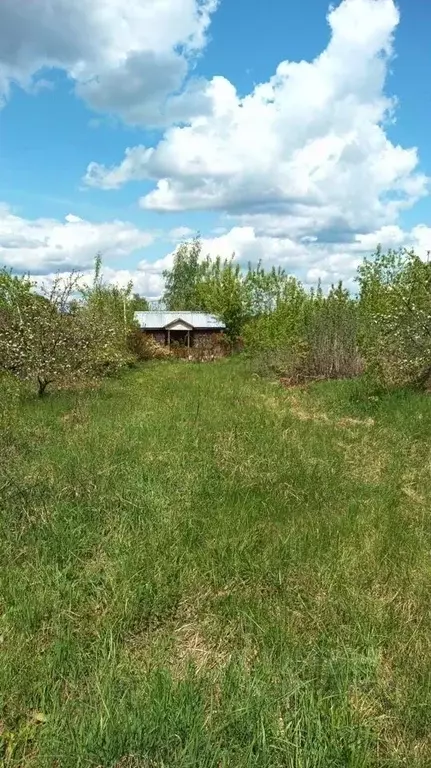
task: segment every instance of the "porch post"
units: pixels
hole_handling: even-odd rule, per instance
[[[187,335],[187,348],[190,349],[190,330],[188,330]]]
[[[168,329],[168,346],[170,349],[170,329]]]

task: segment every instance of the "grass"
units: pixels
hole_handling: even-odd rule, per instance
[[[100,391],[61,394],[21,404],[12,430],[4,434],[0,463],[0,741],[3,764],[8,767],[199,768],[425,768],[431,761],[430,472],[431,397],[407,392],[369,399],[355,382],[330,383],[289,390],[250,375],[240,360],[210,364],[156,363],[105,384]]]

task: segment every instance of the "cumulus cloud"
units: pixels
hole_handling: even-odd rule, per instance
[[[349,243],[320,243],[312,238],[305,238],[302,242],[283,237],[266,236],[257,234],[253,227],[234,227],[219,236],[202,238],[202,256],[229,258],[234,255],[236,260],[245,267],[248,262],[256,263],[260,260],[268,267],[272,266],[284,268],[286,272],[298,276],[306,286],[315,285],[320,278],[325,288],[342,278],[346,286],[356,291],[355,275],[357,267],[364,257],[371,254],[379,243],[384,248],[414,247],[417,253],[425,259],[431,244],[431,227],[420,225],[407,232],[397,225],[387,225],[372,233],[357,236]],[[162,295],[164,286],[163,271],[173,265],[174,249],[164,257],[152,262],[147,259],[141,260],[135,269],[118,269],[104,265],[104,279],[110,283],[125,286],[132,280],[136,292],[149,298],[158,299]],[[45,274],[40,280],[51,280],[53,275]],[[92,272],[84,270],[84,274],[88,280]]]
[[[193,82],[180,97],[175,94],[170,105],[169,96],[181,89],[193,58],[205,45],[207,30],[218,0],[129,0],[125,3],[120,0],[26,0],[3,0],[0,4],[0,97],[7,98],[12,82],[26,88],[33,88],[36,74],[44,67],[63,69],[75,81],[77,93],[96,110],[116,114],[133,124],[163,124],[171,120],[170,113],[180,120],[193,113],[202,100],[195,92],[201,88]]]
[[[150,300],[158,301],[163,292],[163,278],[160,270],[155,270],[153,264],[144,269],[117,269],[103,265],[102,276],[105,283],[125,288],[132,282],[133,286],[133,292],[145,297]],[[32,274],[32,279],[41,290],[42,287],[50,289],[55,279],[67,279],[69,272],[56,271],[54,272]],[[94,275],[93,270],[86,269],[81,271],[82,278],[81,283],[82,286],[90,284]]]
[[[281,236],[295,238],[311,236],[323,241],[330,240],[351,241],[358,232],[367,233],[387,224],[396,222],[400,212],[426,193],[428,180],[418,169],[418,156],[415,148],[405,148],[391,142],[385,131],[397,104],[384,93],[385,80],[392,51],[394,33],[399,21],[399,13],[393,0],[344,0],[327,14],[331,35],[327,48],[312,62],[281,62],[270,81],[258,85],[244,98],[239,97],[233,84],[222,77],[215,77],[206,84],[206,97],[211,109],[192,118],[188,125],[171,127],[157,146],[129,148],[122,163],[110,169],[93,162],[88,169],[86,179],[88,184],[105,188],[119,187],[130,179],[154,179],[157,186],[141,199],[142,208],[161,211],[216,210],[227,212],[243,225],[252,226],[266,234],[278,228]]]
[[[327,286],[341,279],[353,289],[357,268],[365,256],[370,256],[380,244],[383,249],[414,248],[419,257],[426,258],[431,246],[431,227],[420,225],[413,227],[409,232],[396,225],[386,225],[373,232],[355,235],[350,242],[320,242],[314,237],[305,237],[300,240],[285,237],[260,234],[251,226],[241,226],[233,228],[219,236],[203,239],[203,254],[213,257],[219,255],[223,258],[229,258],[234,254],[236,260],[245,266],[249,262],[256,263],[261,260],[267,267],[274,266],[283,268],[288,273],[297,275],[306,285],[315,284],[319,278]]]
[[[174,242],[183,241],[194,237],[195,231],[188,227],[184,226],[173,228],[168,234],[169,239]]]
[[[125,286],[132,280],[134,291],[152,299],[157,299],[162,295],[164,286],[163,271],[173,266],[174,249],[161,258],[151,262],[148,258],[141,259],[135,269],[111,266],[111,261],[143,248],[151,242],[152,236],[121,222],[105,225],[94,225],[69,215],[64,222],[41,220],[31,223],[13,216],[4,208],[0,215],[0,261],[19,269],[31,269],[32,277],[39,283],[49,284],[57,273],[64,274],[74,266],[84,275],[84,282],[90,280],[92,273],[91,266],[97,249],[104,250],[103,277],[109,283]],[[284,237],[258,234],[252,226],[236,226],[218,235],[202,238],[202,256],[229,258],[233,255],[237,261],[245,267],[248,262],[264,262],[267,267],[274,265],[298,276],[306,286],[315,284],[319,278],[326,287],[342,278],[347,286],[354,290],[356,269],[363,258],[373,252],[378,244],[385,248],[413,247],[424,259],[431,245],[431,227],[420,225],[407,232],[397,225],[387,225],[372,233],[355,236],[350,243],[320,243],[315,238],[307,237],[300,241]],[[175,229],[168,233],[176,246],[185,236],[179,227],[175,236]]]
[[[106,260],[121,259],[150,245],[154,238],[152,234],[139,229],[129,223],[121,221],[114,221],[102,223],[92,223],[71,214],[67,215],[63,221],[52,219],[25,219],[13,213],[7,206],[3,205],[0,209],[0,264],[13,268],[18,271],[29,271],[34,274],[42,274],[56,271],[76,269],[81,270],[90,267],[97,253],[101,252]]]
[[[46,0],[42,3],[2,0],[0,7],[0,93],[7,95],[11,81],[32,88],[42,67],[62,67],[74,81],[77,92],[97,110],[116,113],[133,124],[171,125],[157,145],[128,147],[122,162],[112,168],[93,161],[86,170],[87,185],[112,190],[132,180],[153,180],[154,188],[139,201],[144,209],[162,211],[214,210],[224,214],[221,224],[226,226],[204,240],[204,252],[229,256],[234,252],[241,262],[262,260],[297,273],[304,281],[352,279],[358,262],[380,242],[384,247],[415,246],[422,255],[431,245],[431,230],[423,225],[405,233],[399,225],[400,213],[428,192],[428,179],[419,171],[417,149],[396,144],[388,135],[398,104],[384,92],[399,16],[394,0],[343,0],[328,12],[330,39],[324,51],[311,62],[281,62],[272,77],[243,98],[225,77],[187,80],[194,55],[203,49],[210,20],[218,0],[131,0],[125,5],[118,0]],[[6,211],[0,219],[0,261],[25,269],[37,269],[46,274],[57,269],[89,266],[96,250],[106,250],[115,258],[145,246],[149,235],[122,221],[95,225],[81,220],[27,222]],[[172,254],[157,262],[141,261],[136,271],[110,269],[109,280],[135,280],[137,289],[154,297],[162,291],[162,270],[172,262]],[[173,244],[193,234],[186,226],[166,234]]]

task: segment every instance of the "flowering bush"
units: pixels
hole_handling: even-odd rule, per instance
[[[49,385],[61,387],[79,380],[92,379],[114,372],[129,362],[132,358],[126,347],[124,329],[120,329],[114,315],[99,311],[97,306],[73,304],[73,298],[79,289],[79,275],[72,274],[66,278],[56,278],[49,290],[39,294],[34,291],[34,286],[28,278],[17,277],[4,270],[0,273],[0,370],[9,372],[22,380],[32,382],[37,388],[38,394],[42,396]]]

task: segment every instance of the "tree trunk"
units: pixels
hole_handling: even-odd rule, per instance
[[[45,393],[45,391],[47,387],[50,382],[49,380],[42,379],[42,378],[38,376],[38,384],[39,386],[38,391],[38,395],[39,397],[43,397]]]

